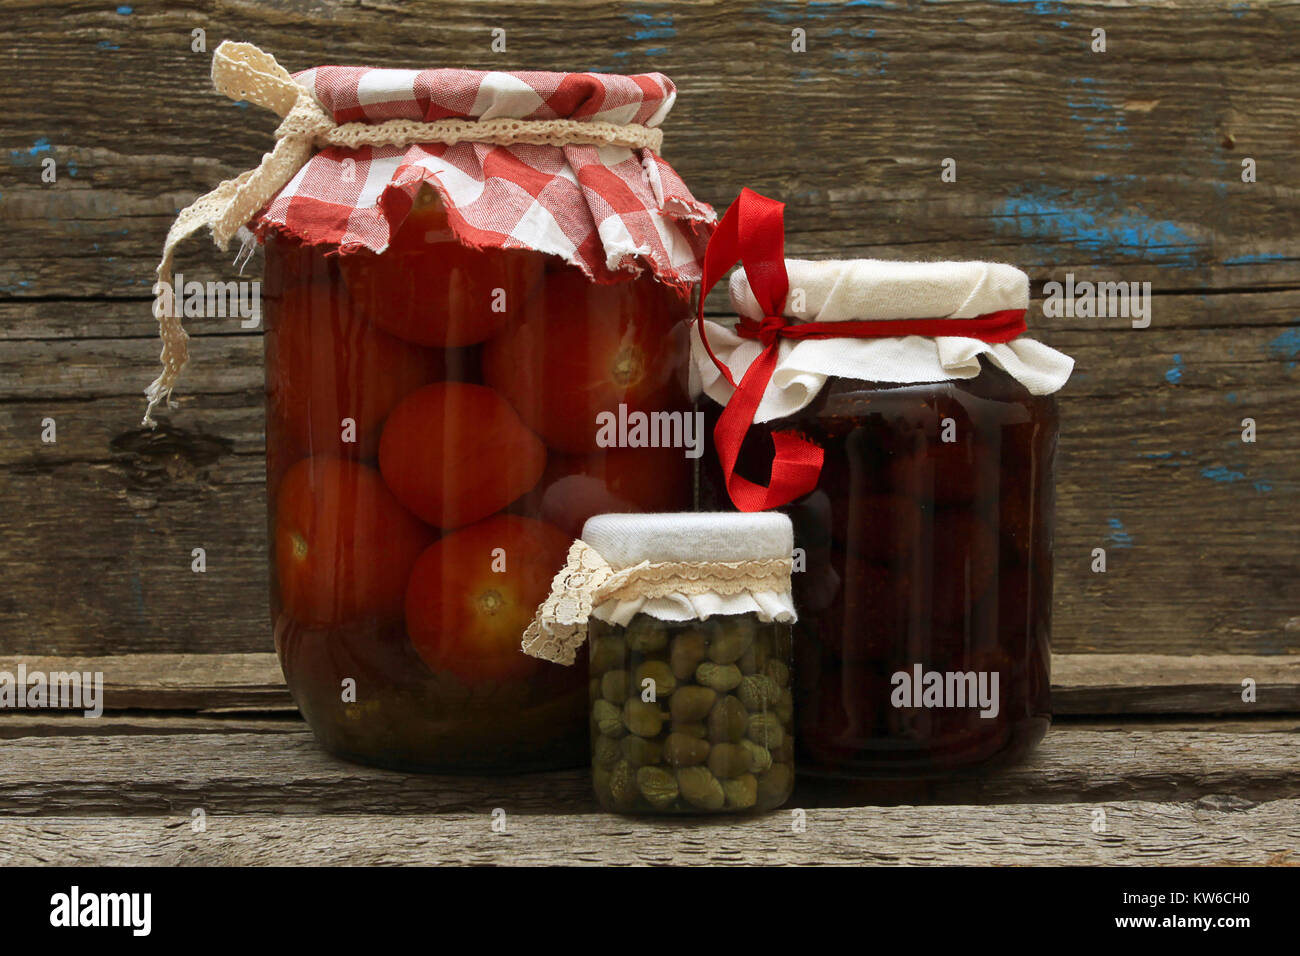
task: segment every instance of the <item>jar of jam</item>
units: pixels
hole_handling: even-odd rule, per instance
[[[792,792],[794,759],[791,624],[796,618],[790,590],[792,535],[789,519],[779,514],[602,515],[590,519],[524,643],[529,653],[570,664],[584,638],[589,638],[590,720],[593,784],[602,808],[619,813],[699,813],[764,811],[781,806]]]
[[[1073,368],[1070,359],[1020,334],[1028,301],[1028,277],[1012,267],[986,263],[783,262],[789,291],[761,305],[744,271],[732,275],[732,304],[742,318],[736,330],[707,326],[711,351],[741,387],[733,388],[701,344],[695,356],[703,391],[700,401],[716,441],[702,468],[701,493],[705,507],[752,501],[754,488],[792,487],[789,442],[819,460],[789,501],[770,502],[792,517],[796,548],[796,738],[801,771],[835,776],[925,779],[1018,761],[1040,741],[1050,724],[1049,673],[1055,462],[1058,422],[1054,393]],[[745,374],[761,357],[768,347],[774,367],[751,422],[718,424],[728,404],[744,400]],[[757,325],[810,331],[759,338]]]
[[[580,765],[587,761],[587,680],[583,669],[550,665],[520,651],[520,638],[586,519],[596,513],[678,510],[693,504],[692,461],[679,449],[633,439],[609,422],[688,413],[689,299],[712,218],[649,146],[676,93],[667,78],[445,70],[411,71],[332,67],[289,76],[253,47],[222,44],[213,73],[240,64],[230,89],[264,95],[263,105],[316,113],[338,126],[316,134],[317,152],[249,221],[266,250],[264,303],[271,601],[275,643],[290,690],[318,740],[330,752],[359,761],[414,771],[510,772]],[[648,186],[646,166],[656,168],[663,190]]]

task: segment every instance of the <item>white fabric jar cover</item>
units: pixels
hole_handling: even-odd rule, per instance
[[[991,344],[973,338],[912,336],[781,340],[779,360],[753,420],[762,423],[790,415],[810,404],[830,376],[902,384],[975,378],[980,372],[980,356],[985,356],[1036,395],[1055,393],[1066,383],[1075,363],[1069,356],[1022,335],[1004,344]],[[782,312],[788,318],[816,322],[942,318],[965,319],[1003,310],[1028,308],[1028,275],[1010,265],[982,262],[906,262],[883,260],[785,260],[790,287]],[[723,324],[704,322],[711,348],[738,383],[764,347],[758,340],[742,338]],[[725,405],[734,392],[696,336],[692,336],[692,390]],[[760,321],[764,316],[743,268],[733,271],[729,288],[732,307],[739,314]]]
[[[551,593],[524,634],[522,646],[526,654],[570,665],[586,636],[587,620],[592,618],[625,627],[639,613],[667,621],[706,620],[715,615],[755,614],[762,622],[793,622],[796,618],[791,589],[793,534],[790,518],[778,513],[727,513],[607,514],[590,518],[570,551],[567,565],[554,578]]]

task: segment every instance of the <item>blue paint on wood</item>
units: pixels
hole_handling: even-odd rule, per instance
[[[106,40],[102,40],[97,43],[97,47],[100,49],[113,51],[121,49],[118,45]]]
[[[1108,521],[1108,525],[1110,529],[1107,539],[1115,549],[1127,549],[1132,547],[1134,538],[1126,531],[1120,519],[1112,517]]]
[[[1226,396],[1226,400],[1230,403],[1236,404],[1237,399],[1237,394],[1234,392],[1229,392]]]
[[[1287,261],[1295,258],[1289,255],[1281,253],[1260,253],[1235,256],[1224,260],[1224,265],[1242,265],[1261,264],[1279,261]]]
[[[1181,381],[1184,368],[1184,363],[1181,354],[1175,354],[1173,357],[1173,365],[1166,371],[1164,376],[1167,382],[1172,384],[1176,384]]]
[[[1207,468],[1203,469],[1201,473],[1203,477],[1219,482],[1226,483],[1231,483],[1246,479],[1244,473],[1227,467],[1219,466],[1220,467]]]
[[[1282,358],[1295,359],[1300,353],[1300,327],[1294,327],[1288,329],[1267,343],[1266,347],[1268,351]]]
[[[131,15],[133,12],[133,8],[127,5],[121,5],[116,8],[116,13],[120,15],[127,16]]]
[[[1042,186],[1031,187],[1003,201],[997,209],[994,225],[1025,239],[1061,243],[1108,256],[1127,256],[1150,260],[1160,257],[1170,260],[1159,265],[1178,268],[1195,266],[1201,244],[1174,221],[1156,219],[1122,205],[1121,200],[1098,184],[1096,192]]]

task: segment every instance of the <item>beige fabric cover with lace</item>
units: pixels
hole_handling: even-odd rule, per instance
[[[610,514],[592,517],[571,549],[566,566],[555,576],[551,593],[524,634],[522,648],[529,655],[564,664],[573,664],[587,633],[587,621],[592,617],[623,627],[641,612],[665,621],[705,620],[717,614],[756,614],[761,621],[793,622],[796,618],[791,591],[793,533],[787,516],[773,513]]]

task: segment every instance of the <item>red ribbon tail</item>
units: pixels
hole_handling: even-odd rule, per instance
[[[779,345],[775,342],[763,350],[747,370],[734,394],[724,407],[714,430],[714,436],[727,490],[735,506],[742,512],[755,512],[780,507],[812,491],[817,485],[824,458],[824,450],[791,430],[773,433],[775,452],[768,486],[761,485],[737,475],[735,468],[742,445],[778,361]]]

